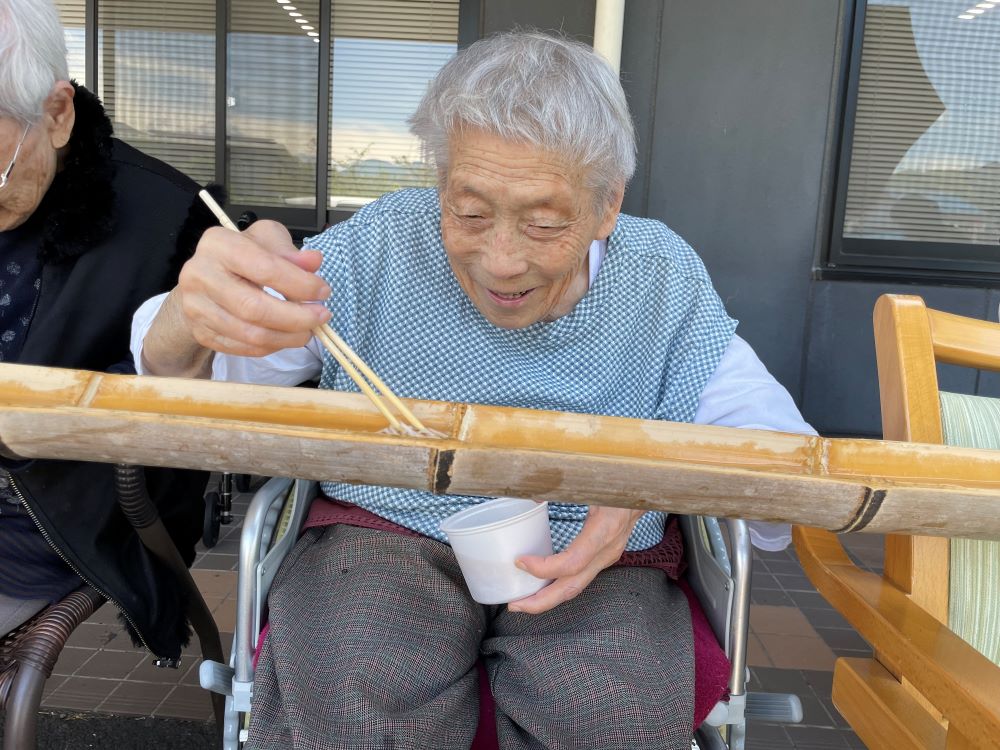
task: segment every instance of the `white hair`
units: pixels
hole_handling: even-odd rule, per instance
[[[43,104],[56,82],[69,79],[65,38],[57,10],[50,0],[0,0],[0,117],[12,117],[25,124],[35,122],[42,115]]]
[[[566,38],[535,31],[504,32],[479,41],[461,51],[437,73],[410,121],[411,132],[422,140],[425,153],[442,175],[447,171],[449,137],[470,126],[512,141],[528,143],[556,154],[584,170],[585,185],[594,190],[598,202],[608,202],[633,174],[637,160],[634,129],[623,88],[615,71],[593,48]]]

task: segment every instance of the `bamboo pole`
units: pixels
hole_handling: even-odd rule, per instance
[[[105,375],[84,371],[0,364],[0,454],[13,458],[53,458],[179,467],[415,488],[446,494],[503,495],[794,523],[834,530],[978,537],[1000,536],[1000,452],[931,445],[848,439],[829,439],[782,433],[512,408],[411,400],[407,403],[422,422],[445,438],[386,435],[384,419],[361,394],[166,378]]]

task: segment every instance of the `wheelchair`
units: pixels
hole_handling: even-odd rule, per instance
[[[802,719],[802,705],[797,695],[748,692],[746,660],[750,601],[751,545],[746,522],[727,520],[728,544],[720,521],[710,517],[681,517],[688,567],[685,577],[729,663],[728,694],[712,708],[702,725],[694,732],[693,741],[700,750],[744,750],[747,719],[777,723],[799,723]],[[280,564],[295,544],[313,498],[318,495],[318,483],[274,477],[257,491],[247,511],[241,534],[237,596],[237,616],[231,656],[228,664],[206,660],[200,665],[200,686],[225,697],[223,750],[239,750],[246,740],[257,648],[265,623],[268,591]],[[480,748],[478,734],[472,750]]]
[[[233,521],[233,515],[232,511],[234,494],[250,492],[252,485],[252,476],[245,474],[234,474],[224,471],[213,488],[205,494],[205,507],[202,536],[202,544],[208,549],[214,548],[219,539],[221,526],[230,525]]]

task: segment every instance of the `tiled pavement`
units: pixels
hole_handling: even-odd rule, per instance
[[[804,575],[792,548],[778,553],[755,553],[751,613],[751,637],[748,652],[752,690],[795,693],[803,700],[804,723],[792,727],[753,723],[748,728],[748,750],[772,750],[864,747],[843,721],[830,699],[833,666],[836,656],[869,655],[869,647],[813,588]],[[45,689],[44,708],[53,712],[94,712],[141,717],[168,717],[209,721],[212,715],[209,697],[198,685],[197,643],[184,656],[180,670],[156,669],[141,651],[134,648],[118,624],[114,610],[106,605],[74,633]],[[223,633],[224,648],[228,651],[234,624],[236,573],[239,527],[223,527],[218,544],[210,551],[201,549],[192,571]],[[868,570],[882,570],[882,537],[858,535],[844,541],[855,562]],[[234,514],[241,518],[250,496],[245,494],[234,501]],[[151,750],[176,747],[165,732],[162,743],[146,745]],[[185,742],[185,750],[208,749],[211,744]]]
[[[147,653],[133,646],[117,618],[117,610],[107,603],[72,634],[45,688],[43,708],[54,711],[93,711],[120,715],[166,717],[208,721],[212,719],[212,708],[209,694],[200,688],[198,681],[200,653],[196,636],[182,655],[180,668],[156,668]],[[235,523],[221,528],[219,541],[210,551],[199,545],[192,572],[220,630],[224,652],[229,653],[235,621],[236,573],[240,526]],[[234,515],[239,520],[244,514],[251,495],[235,496],[233,505]]]
[[[803,573],[793,548],[778,553],[755,552],[751,597],[750,636],[748,659],[751,675],[750,689],[797,694],[802,701],[804,717],[802,724],[783,726],[753,723],[748,726],[747,750],[858,748],[865,747],[847,725],[831,701],[832,669],[837,656],[871,656],[871,648],[815,590]],[[883,558],[883,538],[875,535],[856,535],[842,538],[848,553],[861,568],[881,573]]]

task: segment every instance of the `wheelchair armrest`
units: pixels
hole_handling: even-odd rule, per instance
[[[726,522],[729,531],[731,547],[732,580],[734,586],[730,636],[731,649],[728,654],[732,666],[730,680],[730,695],[735,696],[744,695],[746,691],[747,648],[749,637],[750,596],[752,565],[752,549],[748,525],[745,521],[729,518]]]
[[[730,694],[735,696],[744,695],[746,687],[746,656],[748,639],[752,553],[747,523],[739,520],[726,520],[730,542],[729,553],[722,542],[718,520],[713,517],[681,516],[681,523],[688,563],[688,580],[731,664],[729,687]]]
[[[687,569],[686,577],[700,604],[711,626],[717,640],[722,646],[728,657],[731,650],[731,625],[734,588],[728,557],[722,559],[715,552],[721,533],[716,519],[697,516],[680,516],[680,524],[684,540]]]
[[[259,634],[264,626],[264,611],[269,590],[280,564],[289,553],[299,537],[313,499],[319,494],[318,483],[314,481],[296,480],[291,492],[287,493],[286,502],[280,505],[274,503],[266,516],[264,532],[259,549],[258,561],[255,567],[253,636]]]
[[[256,636],[254,632],[256,592],[256,567],[262,556],[262,547],[266,547],[264,539],[269,527],[273,528],[280,506],[293,484],[293,480],[284,478],[272,478],[252,498],[243,523],[240,542],[240,558],[237,589],[237,614],[234,638],[234,665],[238,680],[247,681],[252,680],[252,660]]]

